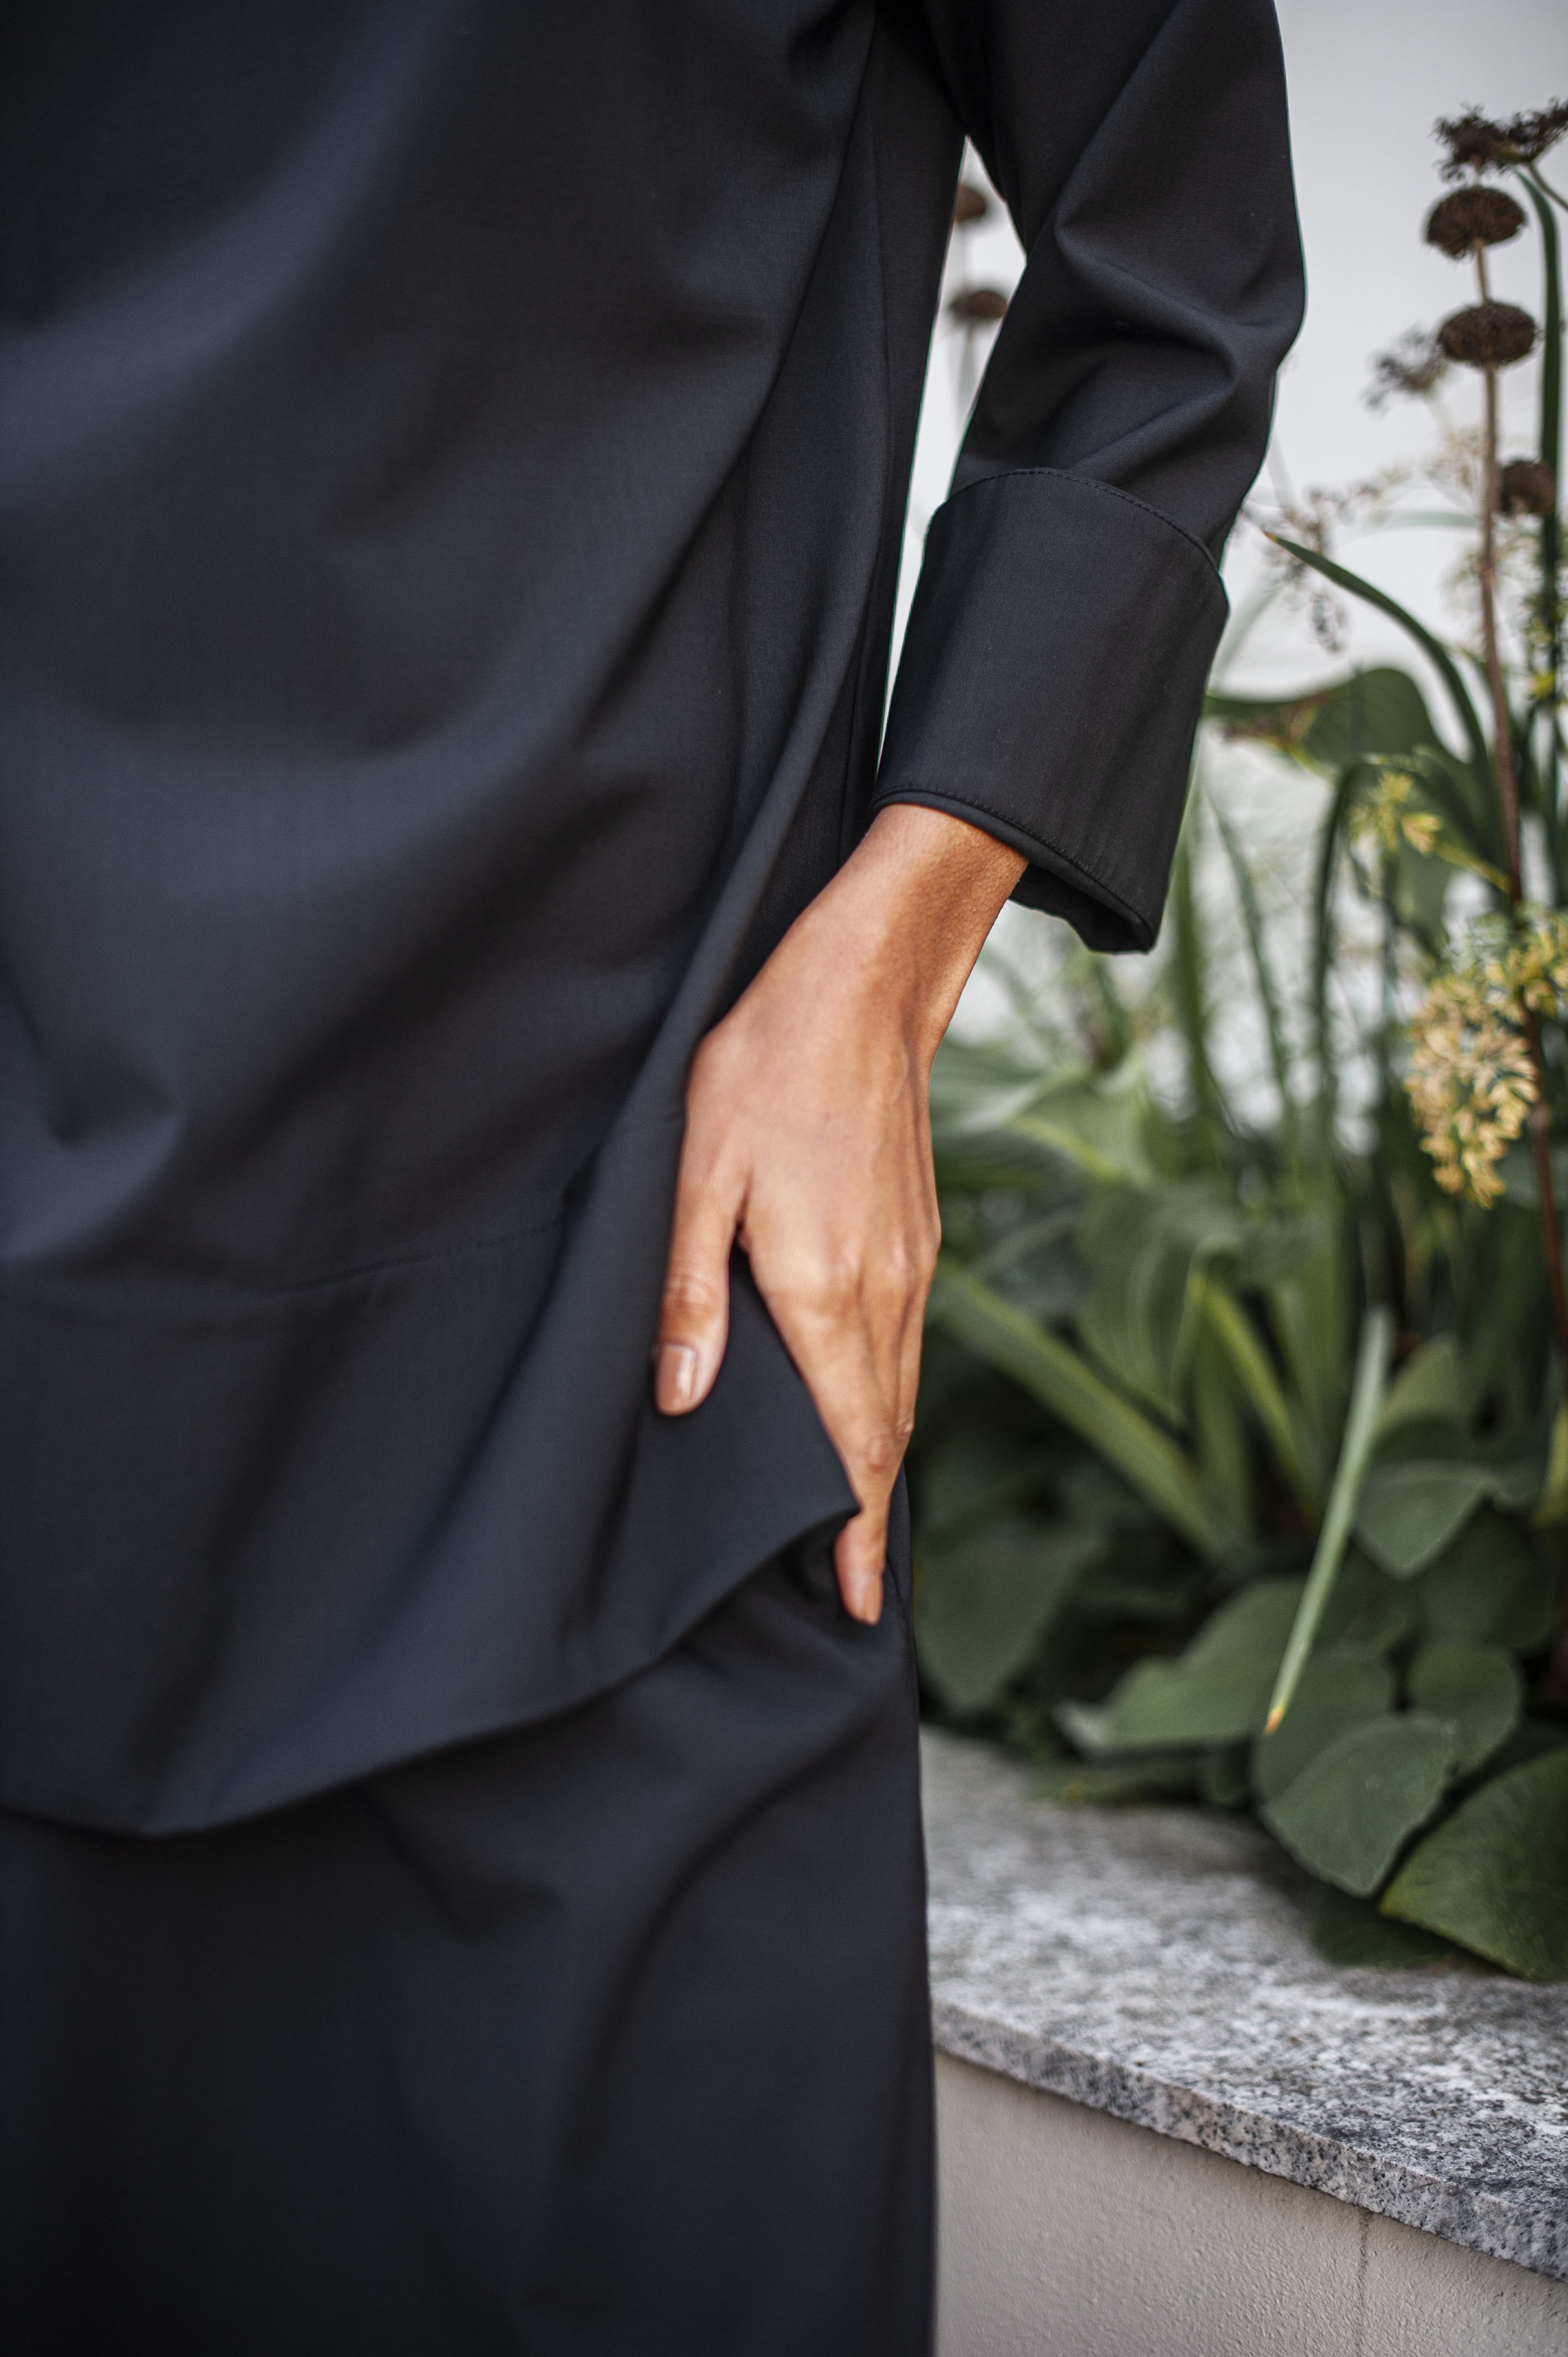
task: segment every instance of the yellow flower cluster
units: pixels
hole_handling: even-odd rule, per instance
[[[1493,923],[1477,929],[1461,963],[1434,980],[1409,1029],[1412,1052],[1405,1083],[1440,1185],[1448,1192],[1493,1205],[1505,1191],[1498,1167],[1509,1146],[1524,1130],[1540,1091],[1522,1026],[1525,1012],[1556,1016],[1568,999],[1568,918],[1557,911],[1520,910],[1520,920],[1505,931]]]
[[[1430,855],[1437,846],[1442,823],[1433,812],[1411,805],[1416,781],[1409,773],[1386,769],[1380,773],[1374,791],[1359,798],[1349,818],[1352,838],[1391,856],[1403,841],[1419,853]]]

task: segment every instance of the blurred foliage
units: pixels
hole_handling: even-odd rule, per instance
[[[1109,963],[1076,951],[1037,998],[1014,980],[1014,1019],[984,1042],[951,1036],[937,1059],[930,1109],[944,1229],[910,1476],[916,1521],[917,1640],[928,1706],[940,1719],[1021,1749],[1059,1802],[1183,1798],[1253,1813],[1317,1880],[1314,1937],[1340,1964],[1411,1964],[1461,1949],[1535,1979],[1568,1978],[1568,1426],[1543,1249],[1538,1159],[1505,1137],[1488,1196],[1434,1161],[1405,1085],[1434,980],[1458,971],[1475,924],[1519,930],[1495,760],[1458,653],[1321,550],[1295,544],[1288,560],[1398,619],[1426,654],[1447,699],[1441,728],[1413,677],[1383,666],[1285,700],[1211,694],[1207,725],[1322,780],[1310,952],[1295,982],[1275,969],[1256,877],[1234,827],[1200,789],[1188,813],[1153,986],[1134,1005]],[[1534,523],[1542,571],[1521,635],[1530,656],[1509,726],[1526,830],[1555,908],[1565,905],[1561,817],[1559,534],[1555,511]],[[1226,873],[1270,1081],[1266,1114],[1238,1111],[1216,1051],[1236,1002],[1219,1007],[1196,870]],[[1381,928],[1385,991],[1367,1049],[1371,1103],[1347,1108],[1332,1017],[1347,891]],[[1568,1135],[1568,1061],[1558,999],[1544,994],[1539,1070],[1552,1136]],[[1530,165],[1525,177],[1545,251],[1549,327],[1560,338],[1555,229]],[[1557,473],[1560,403],[1545,370],[1541,453]],[[1150,1028],[1179,1046],[1178,1080],[1150,1081]],[[1507,982],[1502,1019],[1525,1019]]]

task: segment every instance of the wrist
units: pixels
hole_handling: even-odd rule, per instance
[[[1008,845],[961,819],[918,805],[894,804],[879,811],[863,840],[818,905],[854,946],[868,988],[882,1006],[898,1006],[913,1043],[928,1065],[950,1021],[982,947],[1027,862]]]

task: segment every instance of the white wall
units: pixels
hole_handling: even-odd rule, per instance
[[[1362,402],[1370,356],[1412,324],[1431,325],[1471,297],[1469,272],[1421,242],[1422,221],[1440,190],[1431,124],[1474,103],[1500,115],[1568,96],[1568,8],[1562,0],[1277,0],[1290,90],[1296,180],[1310,293],[1306,323],[1282,378],[1270,476],[1301,488],[1358,480],[1413,454],[1430,436],[1421,406],[1401,402],[1375,414]],[[973,380],[961,334],[945,324],[938,331],[916,470],[908,554],[916,561],[928,518],[944,494]],[[1436,614],[1435,577],[1440,569],[1430,536],[1404,533],[1359,544],[1354,559],[1382,585]],[[1010,228],[998,214],[960,242],[960,264],[975,280],[1010,287],[1022,259]],[[1319,658],[1290,624],[1261,640],[1251,661],[1254,674],[1293,683]],[[1538,309],[1534,239],[1523,236],[1494,257],[1495,292]],[[1507,410],[1524,430],[1530,416],[1533,370],[1522,368],[1507,379]],[[1385,623],[1356,619],[1351,651],[1368,659],[1394,643]],[[1255,566],[1244,529],[1233,543],[1230,570],[1245,581]],[[1545,167],[1568,193],[1568,140]],[[1456,384],[1450,403],[1455,415],[1466,414],[1471,388]]]
[[[1562,2357],[1568,2345],[1567,2286],[964,2063],[939,2055],[939,2357]]]

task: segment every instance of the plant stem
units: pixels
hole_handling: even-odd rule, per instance
[[[1497,636],[1497,604],[1496,521],[1500,500],[1500,478],[1497,368],[1489,365],[1484,371],[1485,408],[1481,546],[1477,568],[1481,609],[1483,657],[1494,717],[1493,766],[1500,814],[1509,899],[1517,906],[1521,897],[1519,797],[1513,759],[1510,723]],[[1481,301],[1490,300],[1484,246],[1477,243],[1474,250]]]
[[[1523,1017],[1525,1039],[1540,1092],[1530,1111],[1529,1125],[1534,1165],[1541,1235],[1554,1325],[1564,1368],[1568,1370],[1568,1286],[1565,1283],[1561,1226],[1556,1204],[1552,1155],[1550,1118],[1544,1091],[1544,1067],[1539,1019],[1533,1010],[1526,1009]]]
[[[1514,768],[1510,719],[1498,643],[1497,620],[1496,520],[1500,501],[1497,370],[1489,365],[1485,371],[1483,518],[1478,575],[1484,660],[1493,717],[1493,767],[1503,833],[1509,896],[1517,915],[1522,899],[1518,789]],[[1531,1009],[1522,1008],[1522,1028],[1537,1091],[1529,1123],[1536,1179],[1538,1216],[1556,1339],[1562,1365],[1568,1372],[1568,1288],[1564,1283],[1561,1220],[1555,1194],[1546,1073],[1539,1019]],[[1484,247],[1477,243],[1475,254],[1481,300],[1490,300]]]

